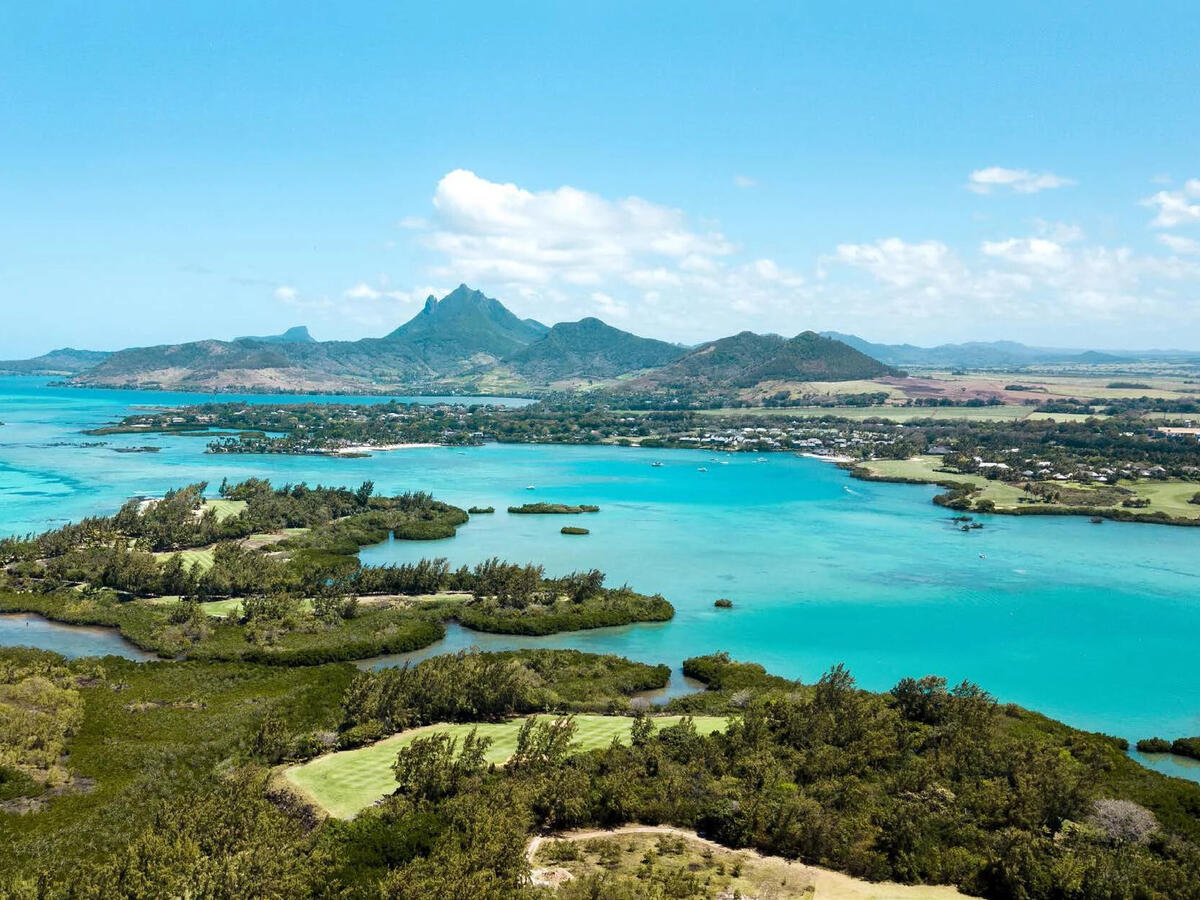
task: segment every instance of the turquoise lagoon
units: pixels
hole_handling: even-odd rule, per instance
[[[984,517],[985,529],[964,534],[930,501],[933,488],[858,482],[828,463],[779,453],[765,457],[610,447],[514,445],[400,450],[364,458],[206,455],[202,438],[152,435],[112,438],[108,447],[82,448],[80,430],[110,421],[133,407],[199,402],[210,396],[49,388],[37,379],[5,378],[0,387],[0,534],[38,530],[88,514],[110,511],[132,494],[153,494],[187,482],[263,476],[275,480],[354,484],[369,478],[384,492],[423,488],[456,505],[495,505],[497,514],[475,517],[451,540],[428,543],[390,542],[362,551],[369,563],[402,562],[433,555],[468,565],[490,556],[543,563],[551,573],[594,567],[642,591],[663,593],[678,609],[674,622],[536,639],[544,646],[567,646],[677,665],[685,657],[720,650],[762,663],[774,672],[811,681],[836,662],[846,662],[864,687],[884,690],[904,675],[936,674],[978,682],[1004,702],[1015,702],[1087,729],[1133,738],[1200,734],[1200,687],[1194,656],[1200,629],[1200,529],[1109,523],[1096,527],[1083,518]],[[577,517],[508,516],[505,507],[533,500],[597,503],[602,512]],[[456,632],[445,645],[509,646],[514,641]],[[154,443],[159,454],[118,454],[112,446]],[[561,525],[577,520],[592,531],[587,537],[560,536]],[[1151,758],[1153,766],[1193,778],[1196,770]],[[26,628],[0,628],[0,643],[13,643]],[[307,398],[255,396],[247,402],[284,403]],[[718,597],[733,599],[733,610],[714,609]],[[40,645],[55,647],[55,632],[48,632]]]

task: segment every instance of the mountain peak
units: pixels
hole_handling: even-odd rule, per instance
[[[388,342],[407,343],[419,348],[419,356],[431,359],[459,362],[472,359],[478,354],[499,358],[514,352],[540,337],[547,329],[539,323],[519,319],[501,303],[462,283],[458,288],[439,299],[431,295],[425,302],[421,311],[385,337]]]
[[[299,325],[289,328],[281,334],[265,336],[241,336],[234,338],[234,342],[283,343],[316,343],[314,339],[309,332],[307,326]]]

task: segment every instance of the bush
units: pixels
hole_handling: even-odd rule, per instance
[[[1171,746],[1171,752],[1174,754],[1200,760],[1200,737],[1188,737],[1175,740]]]
[[[715,601],[714,606],[715,608],[729,609],[733,607],[733,601],[727,598],[720,598]]]
[[[1136,748],[1139,752],[1146,753],[1166,753],[1171,752],[1171,742],[1158,737],[1148,739],[1144,739],[1137,741]]]

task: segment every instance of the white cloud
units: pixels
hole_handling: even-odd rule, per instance
[[[755,188],[758,184],[757,180],[749,176],[741,174],[735,174],[733,177],[733,182],[736,187],[743,189]]]
[[[1067,264],[1068,256],[1062,245],[1054,241],[1038,237],[1012,238],[1000,241],[984,241],[981,246],[982,252],[987,256],[1000,259],[1023,266],[1062,268]]]
[[[428,225],[414,239],[430,253],[430,274],[441,283],[469,282],[506,302],[519,314],[551,323],[593,314],[638,332],[678,340],[701,340],[746,329],[793,334],[805,328],[856,330],[885,339],[931,339],[996,334],[1027,338],[1049,326],[1099,329],[1098,322],[1122,322],[1115,344],[1126,336],[1125,323],[1200,320],[1200,248],[1175,234],[1159,236],[1169,254],[1138,253],[1127,247],[1089,243],[1082,228],[1073,223],[1032,219],[1028,234],[1002,234],[969,246],[932,238],[914,241],[896,236],[837,244],[829,255],[807,255],[791,265],[744,251],[716,225],[640,197],[609,198],[570,185],[542,191],[488,180],[466,170],[453,170],[438,182]],[[400,292],[376,278],[353,285],[337,300],[356,320],[381,319],[393,325],[403,307],[416,310],[427,291]],[[978,187],[1028,193],[1070,183],[1055,174],[993,169],[972,173]],[[1026,322],[1024,336],[1013,324]]]
[[[867,271],[882,283],[899,288],[938,284],[947,285],[962,277],[966,269],[944,242],[932,240],[911,244],[893,236],[869,244],[838,244],[833,258],[838,262]]]
[[[1036,193],[1040,191],[1074,185],[1074,180],[1049,172],[1036,173],[1025,169],[1014,169],[1002,167],[989,167],[970,172],[967,187],[975,193],[989,194],[996,189],[1008,189],[1014,192],[1024,194]]]
[[[1183,236],[1166,233],[1160,233],[1158,237],[1159,242],[1175,253],[1179,254],[1190,255],[1200,254],[1200,241]]]
[[[1176,293],[1176,284],[1200,282],[1200,264],[1182,260],[1138,254],[1125,247],[1088,246],[1072,248],[1040,236],[1026,236],[981,242],[979,260],[966,261],[939,240],[911,243],[893,237],[870,244],[840,245],[827,263],[840,264],[868,273],[878,285],[874,298],[879,318],[896,317],[968,316],[975,322],[998,321],[1010,329],[1014,320],[1035,320],[1042,323],[1116,321],[1134,315],[1146,317],[1170,315],[1180,319],[1200,317],[1200,310],[1189,292]]]
[[[1157,214],[1150,224],[1154,227],[1170,228],[1200,222],[1200,193],[1200,179],[1193,178],[1187,180],[1179,190],[1171,191],[1166,190],[1160,191],[1143,201],[1143,205],[1150,207],[1157,207]]]
[[[466,170],[454,170],[439,181],[433,200],[435,215],[422,242],[440,258],[431,271],[440,278],[484,286],[506,299],[521,299],[521,313],[553,321],[588,314],[623,316],[636,304],[645,330],[704,339],[725,329],[754,323],[738,322],[739,316],[763,316],[785,304],[801,303],[805,282],[801,276],[770,260],[739,262],[736,246],[715,227],[695,224],[683,211],[636,197],[611,199],[571,186],[535,192],[510,183],[494,183]]]
[[[1039,218],[1034,218],[1033,223],[1037,235],[1062,244],[1069,244],[1084,240],[1085,232],[1080,226],[1070,223],[1049,221]]]
[[[419,230],[427,227],[428,223],[426,219],[416,216],[406,216],[397,221],[396,227],[407,230]]]
[[[293,286],[283,285],[275,288],[274,295],[277,300],[284,302],[290,302],[297,298],[298,292]]]

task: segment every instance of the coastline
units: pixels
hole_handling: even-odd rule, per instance
[[[429,442],[412,442],[377,445],[366,444],[346,446],[326,451],[328,455],[336,456],[349,455],[360,455],[378,452],[387,452],[398,450],[432,448],[447,446],[442,444]]]

